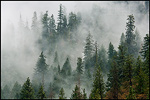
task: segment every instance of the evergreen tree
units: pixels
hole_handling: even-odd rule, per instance
[[[59,93],[59,99],[66,99],[64,89],[62,87]]]
[[[78,28],[76,28],[77,23],[77,19],[76,14],[75,15],[72,11],[70,14],[69,12],[69,20],[68,27],[71,32],[75,31],[73,30]]]
[[[93,55],[94,49],[94,42],[92,38],[92,34],[91,36],[90,31],[86,39],[86,44],[84,48],[84,59],[85,69],[89,69],[91,66],[90,67],[91,63],[90,65],[90,60]]]
[[[35,78],[39,78],[39,76],[41,76],[41,79],[39,79],[39,80],[42,80],[42,83],[44,87],[44,75],[47,72],[48,65],[46,64],[46,59],[45,59],[45,56],[43,55],[43,51],[41,52],[41,55],[39,57],[37,64],[36,64],[36,68],[35,68],[35,75],[37,76]],[[38,80],[38,79],[37,80]]]
[[[67,28],[67,19],[65,14],[63,17],[63,23],[62,28],[63,30],[62,31],[64,35],[63,35],[65,40],[68,39],[66,38],[68,34],[67,31],[68,31]]]
[[[26,82],[23,84],[20,95],[20,99],[34,99],[34,91],[32,87],[32,85],[30,81],[29,77],[28,77]]]
[[[33,32],[38,33],[39,32],[39,28],[38,24],[37,15],[36,11],[33,13],[32,22],[31,28]]]
[[[132,81],[131,80],[133,76],[133,69],[134,65],[132,64],[134,64],[134,60],[132,56],[133,55],[127,55],[124,66],[123,73],[125,77],[124,76],[124,81],[129,81],[129,85],[132,86]]]
[[[134,22],[134,16],[133,15],[129,15],[127,19],[128,21],[126,24],[126,29],[127,27],[126,32],[126,38],[125,42],[126,40],[128,54],[131,54],[135,56],[135,49],[136,51],[135,47],[135,43],[136,45],[135,40],[134,28],[135,28],[134,24],[135,20]]]
[[[43,24],[42,33],[43,39],[48,39],[49,35],[49,30],[48,32],[49,28],[48,24],[49,20],[48,15],[48,11],[45,11],[47,12],[43,15],[42,20],[42,26]]]
[[[144,67],[145,65],[144,70],[147,74],[149,77],[149,45],[150,39],[148,34],[146,34],[146,36],[144,38],[144,43],[140,52],[143,58],[144,62]]]
[[[104,83],[102,74],[101,69],[102,68],[98,65],[97,54],[97,44],[96,47],[96,57],[95,70],[95,75],[94,76],[93,87],[92,91],[94,94],[95,97],[95,93],[98,91],[99,94],[101,99],[105,98],[104,97]],[[97,91],[97,89],[98,89],[98,90]]]
[[[142,56],[144,61],[143,64],[143,70],[146,75],[145,82],[145,86],[147,87],[147,91],[149,91],[149,74],[150,76],[149,71],[149,40],[150,42],[149,34],[146,34],[145,38],[144,36],[144,44],[143,44],[141,52],[140,52]],[[149,95],[149,92],[147,92],[147,95]]]
[[[63,14],[64,16],[63,11],[62,4],[60,4],[60,7],[58,13],[58,19],[57,32],[59,35],[62,34],[63,28]]]
[[[111,67],[110,72],[108,76],[108,80],[107,84],[109,89],[107,90],[110,90],[111,95],[112,93],[112,98],[114,99],[118,99],[119,89],[119,78],[118,69],[118,65],[116,61],[115,60],[114,58],[111,65]]]
[[[113,57],[114,55],[114,47],[112,43],[110,41],[108,51],[108,57],[110,61]]]
[[[37,99],[41,99],[46,98],[46,97],[42,84],[39,89],[37,97],[39,98]]]
[[[110,41],[109,46],[107,54],[108,52],[108,71],[110,69],[112,61],[112,59],[116,52],[114,49],[114,47],[112,43]]]
[[[125,76],[124,77],[123,71],[125,59],[126,59],[127,51],[126,47],[122,44],[120,44],[118,48],[119,49],[118,52],[118,57],[117,61],[119,68],[118,66],[119,80],[120,86],[121,84],[122,83]]]
[[[82,98],[82,94],[81,94],[78,86],[76,84],[74,91],[73,89],[73,93],[71,95],[71,99],[81,99]]]
[[[68,57],[67,58],[63,66],[61,71],[62,75],[66,77],[66,76],[70,76],[72,71],[71,65]]]
[[[89,99],[101,99],[101,97],[99,93],[99,89],[96,89],[96,92],[91,92],[90,96],[89,94]]]
[[[146,80],[145,82],[146,76],[141,67],[140,68],[139,73],[136,79],[138,84],[136,86],[136,92],[139,94],[144,94],[145,90],[147,87]]]
[[[52,14],[50,18],[49,23],[50,35],[55,35],[56,33],[56,29],[55,20],[53,14]]]
[[[81,74],[83,74],[83,68],[82,59],[79,57],[77,61],[77,68],[76,69],[78,77],[78,82],[79,92],[80,90],[80,85],[81,79],[80,81],[81,77]]]

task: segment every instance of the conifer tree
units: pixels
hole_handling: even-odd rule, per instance
[[[74,91],[73,89],[73,93],[71,95],[71,99],[81,99],[82,97],[82,95],[79,90],[79,88],[76,84]]]
[[[65,89],[61,88],[59,94],[59,99],[66,99],[64,90]]]
[[[148,77],[149,75],[149,43],[150,41],[149,34],[145,34],[147,35],[144,37],[144,43],[140,52],[143,58],[144,62],[144,72],[147,73]]]
[[[39,89],[37,97],[39,98],[37,99],[41,99],[46,98],[46,97],[42,84]]]
[[[60,6],[58,13],[58,19],[57,32],[59,35],[62,34],[63,28],[63,14],[64,16],[63,11],[62,4],[60,4],[59,8]]]
[[[28,77],[26,82],[23,84],[20,95],[20,99],[34,99],[34,91],[32,87],[32,85],[30,81],[29,77]]]
[[[119,78],[118,69],[118,65],[116,61],[115,60],[114,58],[111,65],[111,67],[110,72],[108,76],[108,84],[107,84],[109,87],[110,93],[112,94],[112,98],[114,99],[118,99],[119,89],[120,85],[119,87]]]
[[[98,65],[98,60],[97,60],[97,45],[95,45],[96,46],[96,63],[95,63],[95,74],[94,74],[93,89],[92,89],[92,92],[94,92],[94,95],[98,91],[99,94],[102,100],[104,98],[104,81],[103,81],[103,76],[102,75],[101,67]],[[98,90],[97,89],[98,89]],[[95,95],[94,96],[95,96]]]
[[[35,72],[35,78],[38,78],[37,81],[38,79],[41,80],[41,82],[43,85],[44,87],[44,76],[47,71],[48,65],[46,64],[46,60],[44,55],[43,52],[44,51],[42,51],[39,57],[38,61],[36,65]],[[39,78],[40,75],[40,79]]]
[[[49,20],[48,15],[48,11],[45,11],[47,12],[43,15],[42,22],[43,28],[42,29],[42,33],[43,39],[48,39],[49,35],[49,28],[48,24]]]
[[[78,82],[79,92],[80,90],[80,85],[81,79],[80,81],[81,77],[81,74],[83,74],[83,68],[82,59],[79,57],[77,61],[77,66],[76,70],[78,75]]]
[[[55,20],[53,14],[52,14],[49,21],[49,25],[50,33],[51,35],[55,35],[56,33],[56,29]]]
[[[125,77],[124,76],[124,81],[129,81],[129,85],[132,86],[132,81],[131,80],[133,76],[133,70],[134,64],[133,66],[134,62],[134,59],[132,55],[127,55],[124,66],[123,73]]]
[[[110,69],[112,61],[113,56],[114,56],[116,51],[115,50],[113,45],[110,41],[109,46],[107,54],[108,52],[108,71]]]
[[[70,76],[72,71],[71,65],[68,57],[67,58],[63,66],[61,71],[62,75],[66,77],[66,76]]]
[[[91,68],[90,64],[91,66],[90,61],[91,57],[93,56],[94,50],[94,40],[92,39],[93,37],[90,33],[90,31],[86,39],[86,44],[84,48],[84,59],[85,69],[89,69],[90,66]]]
[[[127,19],[128,22],[126,24],[126,40],[125,41],[127,45],[127,48],[128,54],[133,54],[131,55],[135,56],[135,49],[136,51],[135,47],[136,43],[135,42],[135,37],[134,30],[135,28],[134,23],[135,23],[133,14],[131,15],[129,15]]]

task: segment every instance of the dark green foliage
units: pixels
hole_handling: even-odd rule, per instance
[[[102,100],[104,97],[104,90],[105,92],[104,87],[104,83],[102,74],[100,66],[98,67],[97,67],[95,71],[96,71],[96,72],[94,76],[93,87],[92,91],[95,95],[97,91],[98,91],[98,93],[100,96]],[[97,89],[98,89],[98,90],[97,90]]]
[[[114,55],[114,47],[112,43],[110,41],[108,51],[108,58],[111,59],[112,59],[112,58]]]
[[[131,100],[132,99],[136,99],[135,94],[134,96],[134,91],[131,85],[129,91],[129,96],[128,94],[127,99]]]
[[[66,99],[64,89],[62,87],[59,93],[59,99]]]
[[[112,59],[116,52],[112,43],[110,41],[109,46],[107,54],[108,52],[108,71],[110,69],[112,61]]]
[[[66,77],[66,76],[70,76],[72,71],[71,65],[69,59],[70,58],[67,58],[63,66],[61,71],[62,75]]]
[[[144,94],[146,87],[147,89],[146,79],[145,81],[146,77],[146,75],[143,71],[141,67],[139,70],[138,76],[137,74],[136,78],[138,85],[136,85],[136,93],[140,94]]]
[[[140,68],[142,68],[142,61],[140,56],[139,55],[136,62],[136,66],[134,75],[137,76],[138,76],[140,72]]]
[[[127,51],[126,46],[125,48],[124,44],[120,45],[119,44],[118,50],[119,48],[118,53],[118,59],[117,60],[118,66],[119,80],[120,85],[123,81],[124,76],[125,77],[123,73],[123,69],[125,60],[126,59]]]
[[[124,79],[124,81],[129,81],[129,85],[132,86],[132,81],[131,80],[133,76],[133,71],[134,63],[134,59],[132,55],[127,55],[126,58],[123,71],[123,75],[125,76]]]
[[[41,99],[46,98],[46,97],[42,84],[39,89],[37,97],[39,98],[37,99]]]
[[[145,66],[144,70],[147,74],[148,76],[149,74],[149,41],[150,43],[149,35],[147,33],[146,36],[144,38],[144,45],[142,47],[141,52],[140,52],[143,58],[144,62],[144,66]]]
[[[80,90],[78,86],[76,85],[74,90],[73,91],[72,96],[71,94],[71,99],[81,99],[82,97],[82,93],[81,95]]]
[[[21,85],[16,81],[11,91],[11,98],[15,99],[17,99],[21,96],[19,96],[21,88]],[[16,98],[16,97],[17,97],[18,98]]]
[[[119,87],[120,87],[119,84],[119,76],[118,69],[118,65],[115,59],[114,58],[111,64],[110,74],[109,72],[108,76],[108,80],[107,85],[109,91],[110,89],[110,91],[112,95],[113,99],[118,99]]]
[[[57,32],[59,35],[62,34],[63,30],[63,14],[64,16],[63,11],[62,4],[60,4],[60,8],[58,12],[58,19]]]
[[[32,87],[32,85],[30,81],[29,77],[28,77],[26,82],[23,84],[20,95],[20,99],[34,99],[34,91]]]

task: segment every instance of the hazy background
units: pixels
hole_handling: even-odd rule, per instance
[[[28,25],[31,30],[31,24],[34,10],[36,12],[39,19],[40,13],[44,14],[47,10],[50,17],[53,13],[57,24],[57,21],[59,6],[61,4],[66,7],[67,18],[71,11],[76,13],[80,11],[82,18],[82,22],[78,30],[77,37],[76,37],[79,41],[75,49],[70,48],[70,45],[62,41],[60,43],[60,47],[57,49],[61,68],[68,54],[71,58],[72,69],[76,69],[76,63],[77,57],[83,57],[83,53],[85,44],[85,39],[89,31],[93,36],[94,40],[98,42],[99,47],[103,44],[107,51],[110,40],[117,51],[117,49],[121,35],[123,32],[125,33],[126,24],[128,15],[133,14],[135,19],[135,25],[139,32],[143,40],[145,34],[149,33],[149,2],[145,4],[145,1],[137,1],[135,2],[131,1],[127,2],[123,1],[122,2],[102,1],[29,1],[2,1],[1,4],[1,62],[1,84],[2,86],[6,84],[13,85],[14,82],[17,81],[22,84],[28,76],[32,78],[33,73],[33,69],[41,52],[34,42],[37,40],[33,34],[29,33],[23,34],[19,33],[18,24],[21,15],[25,25],[28,20]],[[50,66],[53,60],[53,56],[47,56],[47,62]]]

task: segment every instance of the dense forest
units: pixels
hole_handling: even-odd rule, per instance
[[[138,30],[135,25],[135,21],[136,17],[132,14],[129,14],[124,22],[126,25],[125,32],[120,33],[120,39],[116,50],[111,40],[108,44],[99,42],[99,37],[95,38],[94,31],[88,29],[85,39],[82,38],[80,33],[82,29],[83,23],[88,24],[90,28],[92,23],[90,19],[87,23],[83,18],[81,12],[71,12],[67,15],[65,7],[60,3],[58,12],[57,21],[53,14],[49,16],[49,11],[45,11],[43,14],[42,12],[38,18],[37,11],[33,12],[31,27],[28,26],[28,22],[24,24],[21,13],[20,16],[17,32],[20,34],[20,37],[16,37],[15,40],[20,40],[19,44],[25,43],[32,44],[31,46],[37,47],[39,51],[38,55],[33,58],[30,55],[29,60],[23,59],[18,59],[18,63],[24,61],[26,64],[30,60],[34,59],[35,61],[33,69],[27,69],[32,71],[32,77],[26,77],[26,80],[20,81],[23,77],[19,74],[16,74],[15,78],[13,79],[12,83],[3,82],[1,86],[1,99],[149,99],[149,34],[144,32],[145,36],[142,38]],[[26,45],[22,45],[23,48],[28,48],[24,51],[29,55],[35,51],[31,49]],[[104,30],[104,24],[98,30]],[[33,39],[34,36],[35,43],[28,42]],[[147,10],[141,10],[142,13],[146,13]],[[21,49],[16,47],[19,52]],[[147,1],[146,4],[150,4]],[[27,65],[21,65],[25,67]],[[10,64],[12,67],[15,66]],[[3,58],[2,62],[5,60]],[[15,56],[12,58],[15,59]],[[94,23],[98,23],[98,21]],[[81,43],[83,46],[82,48]]]

